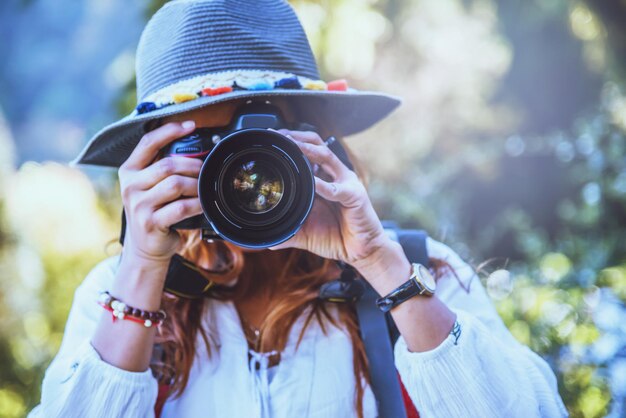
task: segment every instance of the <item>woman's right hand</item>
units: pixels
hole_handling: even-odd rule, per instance
[[[128,158],[118,170],[122,199],[126,215],[126,232],[124,244],[124,255],[137,261],[167,265],[180,246],[179,234],[169,227],[182,220],[203,213],[198,197],[198,177],[203,161],[195,158],[181,157],[167,157],[155,161],[161,149],[171,142],[192,132],[195,127],[194,121],[186,121],[181,123],[175,122],[168,123],[144,135]]]
[[[168,123],[144,135],[128,158],[119,169],[119,175],[122,197],[126,215],[126,232],[121,262],[118,266],[115,279],[110,290],[112,295],[132,307],[155,312],[160,309],[163,289],[170,260],[180,245],[179,235],[169,227],[184,219],[202,213],[197,191],[199,172],[203,163],[199,159],[183,157],[167,157],[156,161],[161,149],[171,142],[193,131],[196,125],[192,122],[174,122]],[[109,313],[105,310],[91,342],[103,361],[122,369],[141,373],[149,368],[156,332],[154,327],[149,328],[127,321],[112,321]]]

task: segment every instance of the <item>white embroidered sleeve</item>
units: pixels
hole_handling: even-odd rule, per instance
[[[103,310],[96,304],[100,291],[107,290],[114,277],[118,257],[113,257],[102,262],[93,269],[76,291],[60,350],[46,372],[42,387],[41,403],[29,414],[29,418],[77,417],[153,417],[158,386],[150,371],[140,372],[132,372],[120,369],[103,361],[90,343],[91,339]]]
[[[447,260],[455,270],[462,284],[470,288],[469,294],[464,290],[454,276],[449,275],[440,279],[436,293],[456,314],[462,332],[458,338],[452,335],[436,348],[428,352],[414,353],[409,351],[403,338],[399,339],[395,347],[396,366],[409,395],[423,418],[446,416],[514,417],[567,417],[567,412],[559,395],[555,376],[545,361],[532,351],[515,340],[503,324],[473,270],[445,245],[429,239],[428,244],[429,255]]]

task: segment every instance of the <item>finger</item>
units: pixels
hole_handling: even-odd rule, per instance
[[[163,180],[174,175],[198,178],[203,162],[202,160],[195,158],[191,158],[179,156],[173,156],[160,159],[146,168],[137,172],[132,180],[133,186],[140,190],[146,190],[150,189]]]
[[[337,181],[341,181],[347,178],[352,173],[339,159],[326,145],[316,145],[303,142],[296,142],[296,144],[310,161],[320,166]]]
[[[287,137],[295,142],[304,142],[318,145],[322,145],[325,143],[322,139],[317,133],[308,131],[305,132],[301,131],[293,131],[285,129],[275,130],[270,128],[269,130],[275,131]],[[313,170],[313,174],[317,175],[319,167],[319,164],[314,164],[312,168]],[[297,134],[295,138],[293,134]]]
[[[296,141],[304,142],[317,145],[324,145],[324,141],[319,135],[318,133],[311,131],[292,131],[284,129],[278,130],[278,132]]]
[[[186,121],[181,123],[175,122],[168,123],[145,134],[141,139],[131,154],[122,166],[127,169],[136,170],[142,169],[149,165],[155,159],[162,148],[169,143],[193,131],[195,127],[195,121]]]
[[[143,193],[141,201],[148,204],[151,207],[156,208],[181,197],[194,197],[198,196],[198,178],[187,177],[178,175],[173,175],[163,180],[151,189]]]
[[[339,203],[343,206],[349,208],[360,206],[361,198],[359,191],[350,186],[350,183],[346,183],[328,182],[323,180],[318,177],[315,177],[315,183],[316,193],[326,200]]]
[[[196,197],[191,198],[179,199],[164,206],[153,213],[153,217],[154,225],[165,232],[167,230],[173,225],[183,220],[203,213],[199,199]]]

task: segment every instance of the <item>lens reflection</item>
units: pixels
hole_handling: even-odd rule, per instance
[[[282,177],[278,173],[278,172],[265,162],[261,162],[253,160],[243,164],[236,169],[231,183],[233,194],[240,208],[248,212],[258,214],[267,212],[274,208],[280,201],[283,195],[284,185]]]

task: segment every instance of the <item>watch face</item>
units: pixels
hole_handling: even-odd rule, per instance
[[[436,283],[434,278],[430,272],[427,268],[420,264],[417,270],[418,276],[418,280],[423,284],[426,289],[432,293],[434,293],[436,287]]]

